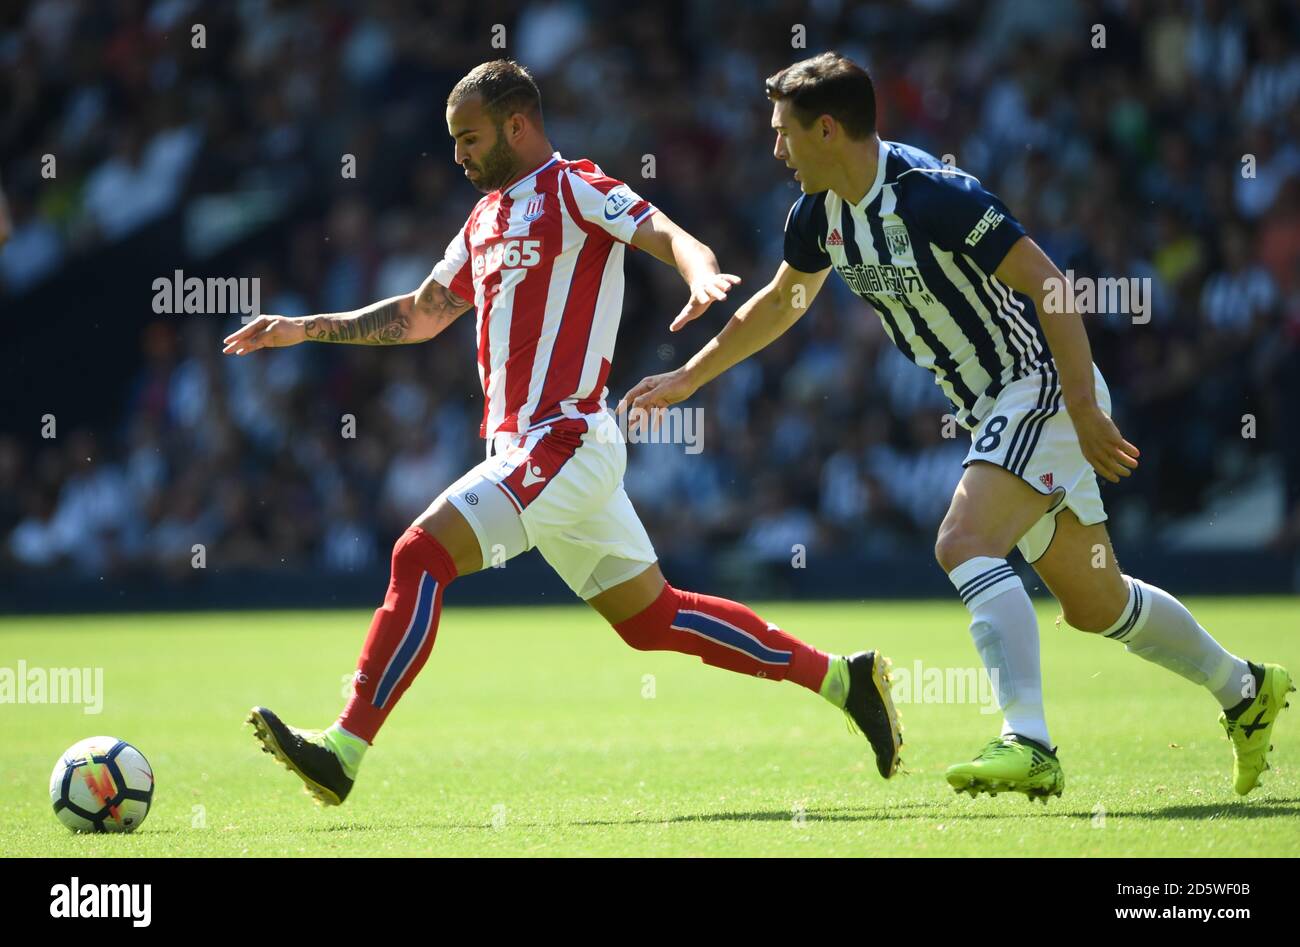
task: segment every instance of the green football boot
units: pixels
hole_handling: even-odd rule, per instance
[[[967,792],[972,798],[984,791],[995,797],[1000,792],[1023,792],[1030,800],[1041,799],[1045,804],[1049,796],[1062,794],[1065,782],[1063,771],[1054,752],[1041,744],[1013,733],[1006,738],[998,737],[988,743],[973,761],[950,766],[944,776],[957,793]]]
[[[286,725],[271,711],[264,707],[256,707],[251,710],[246,722],[250,724],[263,749],[302,780],[308,794],[320,804],[326,806],[340,805],[347,797],[354,783],[355,773],[349,774],[340,755],[330,744],[326,732],[300,730]]]
[[[1266,757],[1272,749],[1271,740],[1274,725],[1282,709],[1289,706],[1286,695],[1297,690],[1288,671],[1279,665],[1265,664],[1263,668],[1262,681],[1252,701],[1230,719],[1226,712],[1220,714],[1219,721],[1231,741],[1234,757],[1233,774],[1235,791],[1240,795],[1246,795],[1259,784],[1260,775],[1270,767]],[[1252,672],[1260,666],[1251,664]]]

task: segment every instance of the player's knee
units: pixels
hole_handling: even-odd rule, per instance
[[[673,622],[678,610],[687,600],[691,593],[682,593],[666,583],[654,601],[631,616],[619,621],[607,619],[626,644],[639,651],[673,650],[671,639]]]
[[[935,545],[935,557],[945,572],[950,572],[963,563],[978,556],[997,554],[989,551],[990,545],[986,539],[962,524],[945,522],[941,527]]]
[[[390,555],[391,568],[394,574],[404,571],[408,565],[413,566],[418,565],[418,552],[416,546],[419,538],[414,525],[406,529],[398,538],[393,545]]]
[[[1063,608],[1063,620],[1071,627],[1079,631],[1091,634],[1101,633],[1110,625],[1101,620],[1095,611],[1087,609],[1079,610],[1080,609]]]
[[[640,651],[652,651],[662,649],[658,634],[645,628],[631,628],[618,624],[612,625],[625,643],[634,649]]]
[[[391,571],[394,579],[406,580],[426,572],[443,582],[450,582],[458,573],[454,559],[443,543],[417,525],[411,525],[396,541],[391,552]]]
[[[1062,602],[1063,619],[1069,626],[1085,633],[1096,634],[1108,630],[1119,617],[1124,607],[1123,603],[1115,607],[1103,598],[1074,602]]]
[[[664,622],[644,619],[641,615],[632,620],[611,624],[626,644],[637,651],[654,651],[673,650],[669,640],[669,626]]]
[[[485,565],[477,535],[454,507],[447,504],[443,518],[431,519],[424,516],[414,522],[403,536],[411,535],[412,530],[419,530],[443,551],[457,574],[464,575],[476,572]],[[394,557],[402,543],[400,538],[394,549]]]
[[[1064,620],[1073,628],[1088,633],[1102,633],[1113,627],[1120,619],[1128,605],[1128,586],[1120,577],[1113,581],[1094,582],[1065,594],[1058,591],[1062,607]]]

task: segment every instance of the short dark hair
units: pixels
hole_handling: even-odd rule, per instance
[[[834,52],[826,52],[786,67],[767,79],[765,85],[766,95],[774,101],[789,99],[795,115],[806,130],[821,115],[829,115],[843,126],[851,138],[858,140],[866,138],[876,131],[876,102],[873,83],[867,71],[850,60]]]
[[[454,106],[473,95],[481,96],[486,110],[494,122],[498,125],[512,114],[523,113],[532,116],[540,125],[541,121],[540,92],[534,79],[526,68],[513,60],[501,59],[480,64],[463,77],[454,87],[448,97],[447,106]]]

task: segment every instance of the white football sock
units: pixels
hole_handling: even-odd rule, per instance
[[[1168,669],[1191,681],[1210,690],[1223,708],[1228,709],[1240,703],[1253,685],[1253,676],[1246,662],[1223,649],[1199,624],[1186,608],[1175,598],[1164,591],[1134,578],[1123,576],[1130,591],[1128,601],[1119,619],[1103,635],[1124,643],[1129,652]]]
[[[972,616],[971,634],[996,692],[1004,715],[1003,736],[1015,733],[1051,747],[1043,706],[1037,619],[1031,602],[1020,579],[1004,558],[975,557],[959,565],[948,574]]]

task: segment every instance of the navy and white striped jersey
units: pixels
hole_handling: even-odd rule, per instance
[[[854,292],[874,306],[890,338],[910,360],[934,373],[937,383],[953,405],[958,422],[972,430],[988,412],[1002,387],[1028,374],[1051,356],[1031,301],[994,277],[993,272],[1025,230],[998,198],[984,189],[975,177],[945,165],[928,153],[904,144],[881,141],[876,181],[860,202],[851,205],[831,191],[801,196],[792,208],[785,226],[784,260],[799,272],[816,273],[833,266]]]

